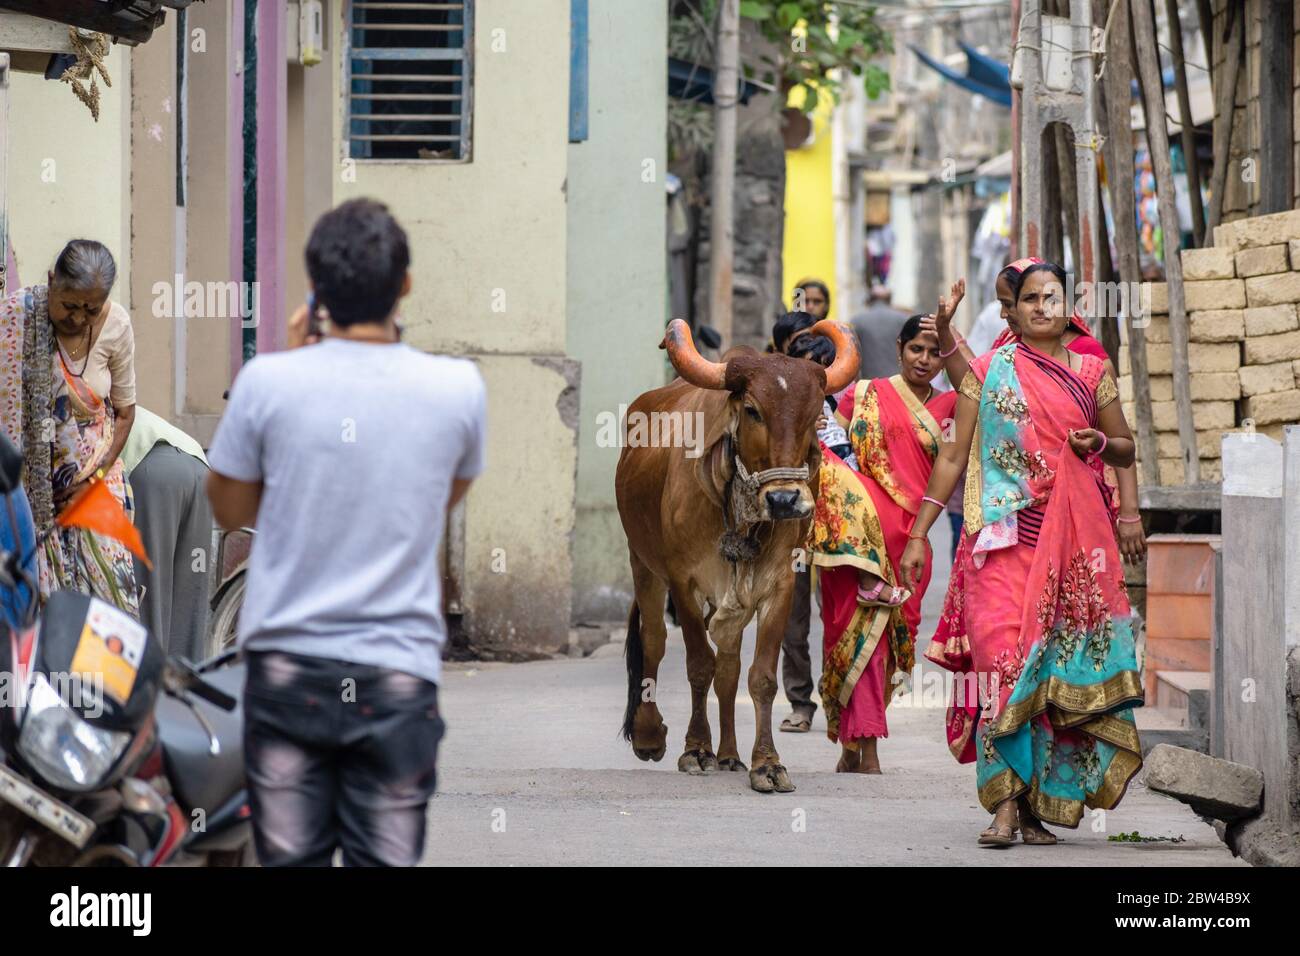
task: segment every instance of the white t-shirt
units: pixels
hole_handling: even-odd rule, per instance
[[[210,468],[231,479],[263,483],[245,601],[240,616],[240,643],[251,651],[273,650],[391,668],[437,683],[445,639],[439,558],[452,480],[476,477],[484,466],[486,394],[481,376],[471,361],[426,354],[408,346],[327,339],[323,343],[255,358],[239,373],[209,454]]]

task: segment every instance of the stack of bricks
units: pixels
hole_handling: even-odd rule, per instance
[[[1249,429],[1279,440],[1286,424],[1300,421],[1300,227],[1300,209],[1223,224],[1215,229],[1213,246],[1181,252],[1189,333],[1189,369],[1193,413],[1202,481],[1221,481],[1220,444],[1225,431]],[[1156,433],[1161,485],[1178,485],[1184,482],[1172,381],[1173,358],[1169,327],[1167,286],[1151,283],[1147,339],[1153,423]],[[1121,349],[1121,394],[1130,423],[1135,423],[1127,347]]]

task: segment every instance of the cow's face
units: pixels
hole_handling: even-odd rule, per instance
[[[732,348],[719,363],[702,358],[695,347],[687,323],[677,318],[670,323],[660,347],[666,349],[674,367],[683,379],[698,388],[729,391],[729,419],[717,422],[731,434],[735,453],[751,475],[773,468],[796,468],[808,464],[809,480],[765,479],[757,492],[759,520],[805,519],[812,512],[815,495],[815,474],[820,461],[815,425],[823,407],[823,396],[839,392],[857,377],[859,366],[857,339],[850,328],[822,319],[806,333],[826,336],[835,346],[836,356],[827,369],[811,361],[777,354],[762,355],[748,348]],[[732,461],[723,461],[714,473],[724,481],[731,480]],[[720,429],[707,441],[715,449],[722,449]]]
[[[821,460],[816,435],[816,422],[824,409],[825,370],[811,361],[778,355],[738,356],[729,363],[727,384],[732,393],[730,402],[735,450],[751,475],[772,468],[809,466],[810,480],[775,480],[764,482],[757,495],[763,520],[803,519],[812,513],[815,495],[809,483]]]

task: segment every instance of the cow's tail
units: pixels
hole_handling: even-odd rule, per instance
[[[634,600],[629,612],[627,634],[625,642],[625,657],[628,679],[627,702],[622,730],[623,738],[631,742],[633,733],[634,719],[641,700],[641,688],[643,677],[643,643],[641,633],[641,613],[638,605]]]

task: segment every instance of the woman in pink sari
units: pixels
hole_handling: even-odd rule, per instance
[[[1132,709],[1143,700],[1134,647],[1134,625],[1102,480],[1085,459],[1099,459],[1118,468],[1132,464],[1135,446],[1119,405],[1116,384],[1099,359],[1065,349],[1064,272],[1052,264],[1031,264],[1019,275],[1014,294],[1020,337],[974,360],[959,389],[955,441],[944,445],[930,480],[926,498],[947,499],[966,465],[965,521],[971,544],[958,555],[962,565],[948,596],[965,625],[970,665],[951,660],[952,649],[935,640],[928,656],[951,669],[973,668],[981,706],[972,718],[969,698],[950,713],[949,744],[976,761],[979,799],[995,820],[979,837],[982,844],[1009,847],[1019,829],[1026,844],[1056,843],[1042,823],[1076,827],[1085,807],[1114,808],[1142,763]],[[927,534],[942,508],[925,501],[899,565],[904,581],[921,580],[928,558]]]
[[[1137,565],[1146,557],[1146,541],[1138,506],[1138,481],[1136,467],[1109,469],[1098,460],[1093,465],[1103,476],[1111,490],[1108,499],[1116,519],[1116,531],[1120,550],[1125,560]],[[976,356],[962,337],[951,330],[951,320],[965,292],[964,278],[953,285],[950,299],[940,299],[935,318],[925,325],[937,333],[949,380],[957,384],[962,380],[970,363]],[[1013,341],[1020,333],[1015,313],[1012,290],[1021,273],[1030,266],[1044,264],[1044,259],[1027,257],[1012,262],[999,273],[995,281],[995,293],[1002,309],[1002,319],[1008,326],[992,343],[995,349]],[[1101,342],[1095,338],[1080,311],[1075,308],[1061,342],[1070,352],[1098,357],[1112,377],[1118,377],[1116,370]]]
[[[921,315],[906,321],[898,338],[900,373],[888,379],[862,380],[842,397],[836,416],[846,428],[859,472],[824,447],[812,532],[811,561],[818,569],[824,639],[823,672],[820,688],[830,738],[842,744],[837,772],[880,773],[876,739],[888,735],[885,712],[895,671],[911,672],[922,599],[931,573],[928,559],[910,589],[901,587],[898,566],[956,402],[955,392],[936,393],[931,384],[941,367],[935,335],[921,332]]]

